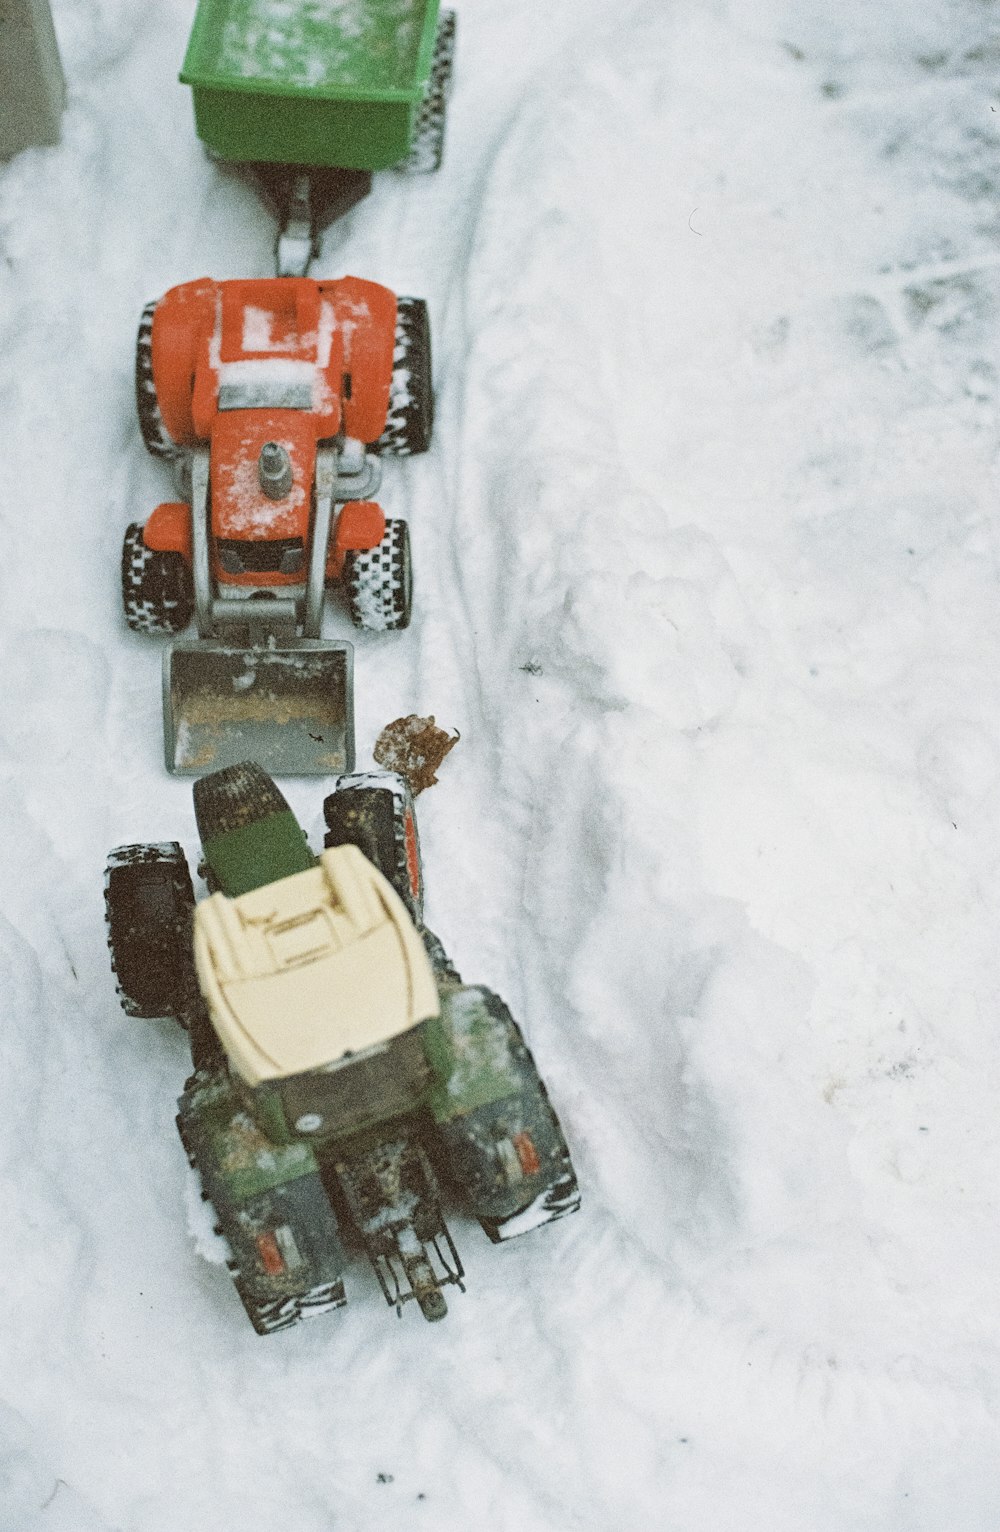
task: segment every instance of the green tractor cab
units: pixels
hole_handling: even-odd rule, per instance
[[[279,275],[302,275],[317,249],[320,229],[367,194],[372,173],[394,167],[416,173],[436,170],[442,160],[446,106],[454,53],[455,16],[439,10],[438,0],[355,0],[349,8],[313,1],[276,8],[270,0],[200,0],[180,78],[192,87],[197,132],[211,155],[221,161],[249,167],[278,213],[281,230],[278,243]]]
[[[106,884],[109,942],[123,1005],[131,1015],[172,1015],[189,1028],[195,1069],[179,1101],[178,1130],[216,1216],[238,1292],[259,1334],[345,1302],[342,1225],[349,1222],[368,1255],[387,1301],[400,1311],[411,1298],[432,1321],[447,1312],[442,1288],[463,1284],[463,1268],[441,1211],[447,1190],[495,1242],[557,1218],[579,1206],[579,1191],[562,1131],[519,1030],[500,998],[481,986],[463,984],[438,940],[422,923],[422,874],[412,801],[402,779],[388,773],[342,777],[325,803],[326,847],[315,857],[281,793],[260,767],[246,763],[199,780],[194,789],[208,897],[196,904],[182,849],[175,843],[124,846],[111,854]]]

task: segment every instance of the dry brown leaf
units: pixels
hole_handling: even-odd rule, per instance
[[[374,746],[374,759],[378,764],[403,776],[407,781],[414,796],[437,782],[436,772],[444,758],[461,737],[457,731],[452,734],[436,726],[434,716],[407,715],[393,721],[382,730]]]

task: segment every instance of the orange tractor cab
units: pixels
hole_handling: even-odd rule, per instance
[[[349,767],[351,751],[351,647],[321,640],[325,591],[342,584],[352,621],[376,632],[404,628],[410,622],[412,581],[407,522],[386,518],[375,498],[383,456],[422,453],[430,444],[433,410],[427,313],[424,303],[355,277],[319,282],[304,277],[220,282],[203,279],[174,288],[144,311],[137,343],[136,388],[140,428],[148,451],[173,463],[180,497],[157,507],[144,526],[128,526],[121,560],[125,621],[136,631],[180,634],[194,614],[200,640],[171,647],[165,661],[165,726],[169,769],[200,772],[252,755],[275,771],[323,773]]]

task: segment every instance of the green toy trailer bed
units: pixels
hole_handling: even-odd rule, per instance
[[[278,212],[284,244],[279,243],[279,275],[301,275],[316,249],[319,229],[368,193],[371,173],[395,166],[417,172],[437,169],[442,157],[446,98],[454,49],[454,13],[439,11],[439,0],[200,0],[180,79],[193,89],[196,128],[208,151],[220,160],[252,167]]]

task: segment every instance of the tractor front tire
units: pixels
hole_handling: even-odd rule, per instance
[[[152,456],[171,461],[178,456],[178,448],[169,435],[160,410],[153,373],[152,348],[152,328],[157,302],[152,300],[143,310],[137,336],[135,378],[136,402],[140,430],[145,447]]]
[[[177,842],[129,845],[115,849],[108,858],[105,881],[105,906],[109,948],[121,1003],[127,1015],[148,1018],[172,1016],[185,1025],[198,993],[194,970],[191,929],[194,901],[192,883],[184,852]]]
[[[181,554],[174,552],[157,552],[146,547],[141,524],[130,524],[126,531],[123,544],[121,568],[122,595],[125,618],[129,628],[137,632],[177,634],[190,623],[194,604],[192,575]]]
[[[430,326],[427,305],[421,298],[398,297],[393,358],[393,370],[385,428],[372,449],[377,453],[390,456],[410,456],[425,453],[431,445],[434,410]]]
[[[404,780],[395,774],[386,773],[384,787],[371,775],[346,776],[340,779],[334,791],[324,800],[324,816],[327,827],[324,844],[327,848],[350,844],[356,846],[388,880],[402,899],[415,923],[421,925],[423,914],[423,874],[418,835],[412,797]]]
[[[392,631],[406,629],[412,619],[412,566],[407,522],[401,519],[388,519],[381,543],[372,549],[352,552],[347,555],[344,574],[350,616],[356,627],[372,631]]]

